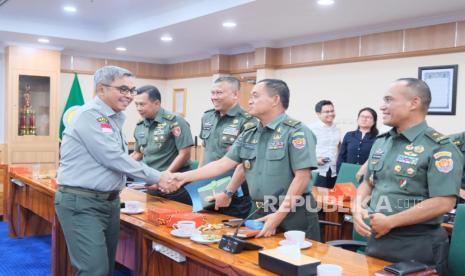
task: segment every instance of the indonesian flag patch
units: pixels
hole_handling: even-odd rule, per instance
[[[180,127],[178,126],[174,127],[173,127],[171,131],[171,132],[175,137],[179,137],[181,135],[181,131],[182,132]]]
[[[113,132],[111,124],[107,123],[101,123],[100,125],[102,132],[107,133],[111,133]]]

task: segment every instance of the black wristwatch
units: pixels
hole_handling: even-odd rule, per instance
[[[232,198],[234,194],[234,192],[230,191],[229,192],[226,188],[224,191],[224,192],[227,196],[228,198]]]

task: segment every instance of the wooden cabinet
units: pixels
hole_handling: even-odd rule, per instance
[[[7,186],[8,176],[8,166],[3,164],[0,164],[0,220],[5,220],[7,211],[8,185]]]
[[[60,52],[49,50],[11,46],[6,49],[5,55],[6,73],[6,124],[6,164],[25,164],[40,163],[58,165],[58,129],[59,125],[58,102],[58,92],[60,73]]]

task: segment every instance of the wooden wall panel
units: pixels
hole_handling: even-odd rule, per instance
[[[141,63],[138,63],[138,69],[137,74],[136,72],[137,77],[144,78],[149,78],[162,79],[166,78],[166,65],[147,63],[139,62]]]
[[[138,70],[137,62],[124,61],[120,60],[107,60],[106,66],[107,65],[112,65],[121,67],[126,69],[135,74]]]
[[[341,59],[357,57],[359,56],[359,37],[351,37],[353,38],[348,38],[335,40],[324,42],[324,60]]]
[[[233,55],[230,56],[230,64],[229,71],[232,73],[243,72],[254,71],[255,69],[255,55],[254,51],[249,53],[245,53]]]
[[[385,54],[389,54],[402,52],[403,38],[403,31],[392,31],[383,33],[366,35],[361,37],[361,56],[381,55]]]
[[[292,64],[305,63],[317,61],[322,61],[322,56],[323,44],[324,43],[320,42],[319,43],[315,43],[299,45],[291,47],[290,59]]]
[[[456,23],[448,23],[444,24],[437,25],[418,28],[408,29],[405,30],[405,52],[413,51],[430,50],[434,49],[454,47],[455,39],[455,35]]]
[[[284,48],[280,48],[276,49],[275,54],[276,52],[276,63],[278,66],[285,65],[290,65],[291,63],[291,47],[286,47]]]
[[[61,58],[61,71],[70,73],[75,72],[85,74],[92,74],[99,68],[105,65],[106,61],[103,59],[85,57],[68,55],[63,55]]]
[[[211,57],[211,70],[212,74],[227,73],[229,72],[230,64],[230,56],[224,55],[215,55]]]
[[[462,21],[457,23],[457,37],[456,46],[465,46],[465,21]]]

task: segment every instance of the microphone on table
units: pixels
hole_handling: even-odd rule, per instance
[[[265,208],[265,207],[272,203],[271,199],[266,200],[261,208],[258,208],[250,214],[244,219],[242,221],[237,227],[233,235],[223,235],[221,241],[220,239],[219,248],[221,249],[235,254],[240,252],[244,250],[258,250],[264,247],[248,242],[244,241],[244,240],[237,237],[240,227],[249,219],[254,215],[260,210]],[[272,195],[276,198],[284,192],[284,188],[281,188]]]

